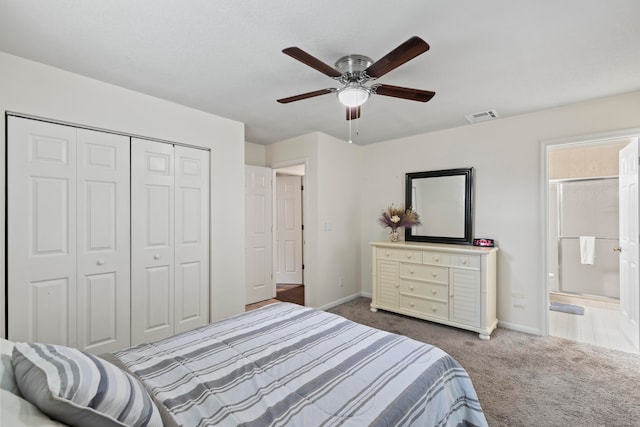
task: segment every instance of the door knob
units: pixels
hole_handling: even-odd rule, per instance
[[[620,247],[617,247],[613,248],[614,253],[615,252],[619,252],[620,253],[622,252],[622,248]]]

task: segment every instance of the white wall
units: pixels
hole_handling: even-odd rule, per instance
[[[212,316],[216,319],[244,311],[244,227],[230,226],[230,214],[244,211],[244,129],[243,124],[57,69],[0,52],[0,110],[15,112],[83,125],[210,148],[211,152],[211,292]],[[0,154],[0,212],[2,225],[5,217],[5,151],[4,146]],[[0,260],[0,278],[2,291],[0,296],[0,335],[4,336],[4,288],[5,253],[2,245]],[[5,120],[1,120],[0,133],[5,136]],[[0,233],[4,242],[6,232],[2,226]],[[244,218],[235,218],[242,225]]]
[[[323,134],[316,132],[267,146],[266,163],[269,167],[279,167],[305,162],[304,208],[304,280],[306,287],[306,305],[314,307],[324,307],[359,293],[360,287],[359,243],[360,239],[360,204],[359,192],[361,175],[359,165],[359,159],[361,148]],[[339,277],[343,277],[343,287],[338,286]]]
[[[375,222],[381,211],[392,202],[400,204],[404,202],[404,173],[409,172],[465,167],[475,167],[475,216],[474,236],[495,238],[500,248],[498,255],[498,317],[502,325],[533,333],[543,333],[542,297],[545,280],[542,264],[543,226],[544,218],[541,206],[541,141],[579,136],[640,127],[640,91],[508,118],[502,119],[365,146],[362,154],[362,169],[366,176],[362,186],[362,237],[361,242],[362,292],[371,292],[371,261],[369,241],[387,239],[387,232]]]
[[[266,146],[253,143],[249,142],[245,142],[245,165],[259,166],[264,167],[266,158]]]
[[[325,306],[360,293],[361,274],[360,261],[361,182],[362,174],[360,163],[362,147],[351,144],[318,132],[318,186],[317,190],[318,208],[318,251],[319,285],[316,290],[316,295],[319,306]],[[342,286],[338,285],[342,277]]]

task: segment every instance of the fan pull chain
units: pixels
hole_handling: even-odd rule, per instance
[[[348,143],[351,144],[352,144],[352,137],[351,139],[352,131],[352,127],[351,122],[354,120],[348,120],[349,124],[349,139]]]

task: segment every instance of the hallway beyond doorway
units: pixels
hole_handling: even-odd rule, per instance
[[[276,299],[280,301],[293,303],[304,306],[305,305],[304,290],[304,285],[300,284],[277,284],[276,289]]]

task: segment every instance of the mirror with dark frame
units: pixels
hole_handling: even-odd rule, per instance
[[[473,203],[473,168],[460,168],[454,169],[407,173],[405,184],[405,206],[413,208],[420,216],[421,225],[405,228],[405,240],[423,242],[472,245]]]

